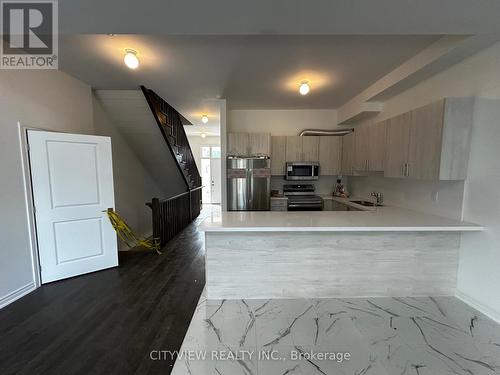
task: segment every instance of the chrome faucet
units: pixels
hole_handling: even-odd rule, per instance
[[[375,201],[376,205],[382,205],[383,203],[383,193],[379,192],[371,192],[370,196],[375,198],[376,202]]]

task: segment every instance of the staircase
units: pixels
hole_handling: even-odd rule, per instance
[[[197,167],[183,126],[182,115],[152,90],[142,86],[140,86],[157,124],[175,159],[186,184],[187,189],[190,190],[201,187],[201,177]]]

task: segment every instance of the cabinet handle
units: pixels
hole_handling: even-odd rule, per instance
[[[406,177],[409,177],[410,173],[409,175],[409,163],[406,163]]]
[[[402,171],[402,176],[405,177],[406,175],[406,163],[403,163],[402,166],[401,173]]]

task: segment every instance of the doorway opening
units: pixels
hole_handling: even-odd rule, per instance
[[[201,172],[203,189],[202,190],[202,201],[212,204],[221,204],[221,148],[217,145],[205,145],[201,147]]]

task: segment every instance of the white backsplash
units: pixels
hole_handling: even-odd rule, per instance
[[[381,173],[372,173],[368,176],[360,177],[350,177],[347,187],[352,196],[361,197],[368,197],[372,191],[382,192],[384,196],[384,202],[389,205],[405,208],[436,215],[457,219],[461,219],[462,215],[462,211],[464,190],[464,181],[427,181],[403,179],[391,178],[384,178]]]
[[[464,181],[427,181],[391,178],[384,178],[382,173],[373,172],[366,176],[341,177],[344,185],[352,197],[369,198],[372,191],[383,192],[385,204],[398,207],[406,208],[425,213],[457,219],[462,219],[462,206],[464,191]],[[338,176],[321,176],[318,181],[305,181],[304,183],[315,185],[317,194],[324,195],[331,195]],[[291,184],[300,182],[287,181],[280,177],[274,175],[271,179],[271,189],[283,192],[283,184]]]

